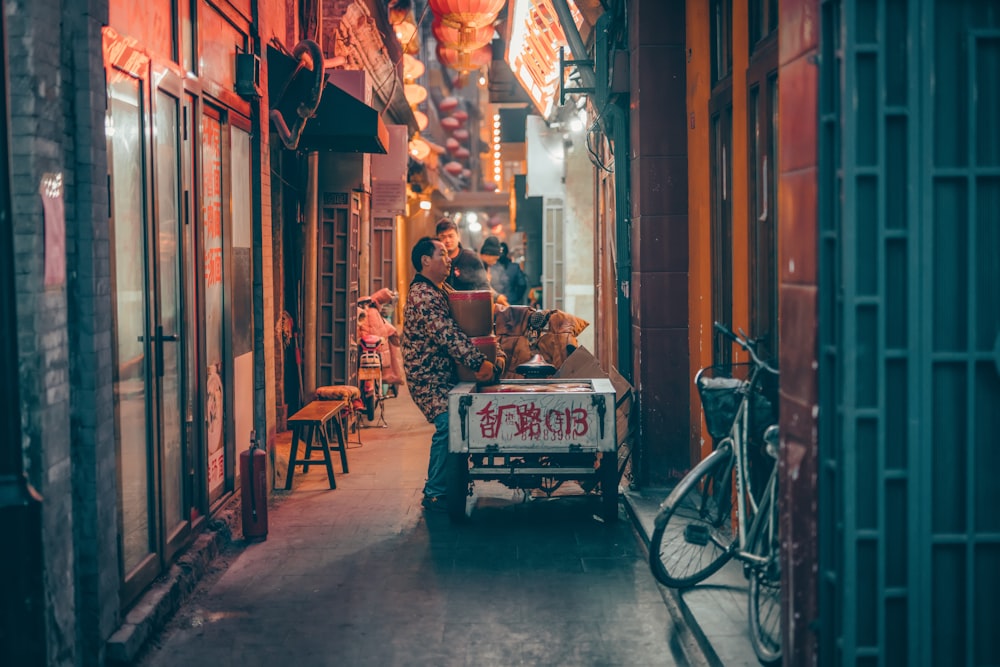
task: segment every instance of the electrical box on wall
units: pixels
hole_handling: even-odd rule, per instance
[[[258,55],[249,53],[236,53],[236,73],[235,90],[238,95],[247,100],[259,99],[261,95],[260,88],[260,59]]]

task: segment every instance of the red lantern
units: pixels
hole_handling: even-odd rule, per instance
[[[469,131],[465,129],[457,129],[452,132],[453,137],[460,142],[468,141],[470,135]]]
[[[505,5],[506,0],[429,0],[429,6],[434,15],[449,23],[477,28],[492,24],[498,14]]]
[[[460,144],[458,140],[454,138],[448,138],[445,143],[445,146],[448,151],[453,153],[461,148]]]
[[[446,113],[457,108],[460,102],[454,97],[450,96],[442,99],[438,106],[439,110]]]
[[[450,161],[443,166],[444,170],[453,175],[457,175],[461,174],[464,168],[460,163],[455,161]]]
[[[460,124],[464,124],[468,119],[469,115],[466,111],[462,110],[456,110],[452,115],[453,118],[459,121]]]
[[[439,44],[436,51],[439,61],[446,67],[457,70],[462,73],[479,69],[484,66],[489,65],[492,61],[492,49],[489,45],[471,52],[462,52],[455,49],[444,47]]]
[[[440,123],[441,127],[449,131],[455,130],[459,128],[460,124],[458,120],[454,118],[450,117],[446,117],[442,119],[441,118]]]
[[[471,51],[489,44],[493,40],[494,29],[492,24],[479,28],[474,28],[463,25],[457,26],[443,22],[440,18],[435,18],[432,25],[432,30],[435,37],[444,46],[460,50]]]
[[[458,159],[466,159],[470,156],[470,152],[467,148],[461,147],[454,152],[454,156]]]

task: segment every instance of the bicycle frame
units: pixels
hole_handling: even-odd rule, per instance
[[[726,436],[720,438],[715,449],[684,476],[662,504],[653,524],[653,532],[650,538],[650,567],[662,585],[683,589],[696,585],[718,571],[733,557],[742,563],[744,575],[749,579],[748,614],[754,651],[763,664],[774,665],[781,659],[780,547],[778,541],[777,499],[778,471],[777,459],[778,425],[768,425],[763,434],[766,454],[775,460],[759,496],[753,487],[761,483],[760,477],[752,478],[750,442],[757,443],[759,423],[767,403],[761,401],[766,374],[778,372],[756,355],[756,342],[717,323],[715,328],[749,353],[752,361],[749,376],[737,385],[731,383],[713,387],[700,381],[704,368],[695,378],[704,405],[707,396],[715,396],[711,422],[706,411],[706,423],[716,435],[733,413]],[[716,403],[723,395],[706,393],[710,390],[736,391],[740,397],[738,405]],[[732,496],[735,491],[736,497],[734,518]]]
[[[749,532],[753,534],[759,518],[759,505],[754,494],[747,467],[749,435],[750,429],[749,419],[752,396],[758,385],[758,374],[764,371],[764,367],[758,367],[753,370],[750,378],[739,390],[742,397],[730,436],[724,439],[723,442],[729,441],[734,455],[736,476],[738,547],[737,555],[742,556],[748,544],[747,536],[748,532],[747,519],[750,518]],[[765,495],[773,495],[777,470],[776,465],[772,470],[765,488]]]

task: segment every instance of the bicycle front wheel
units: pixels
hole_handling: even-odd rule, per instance
[[[782,656],[781,572],[780,568],[777,506],[771,493],[766,493],[757,511],[761,521],[750,543],[750,553],[762,559],[763,563],[754,563],[749,569],[750,574],[748,603],[751,643],[760,662],[767,665],[774,665],[780,663]]]
[[[664,585],[675,588],[685,588],[695,585],[720,569],[732,557],[732,547],[736,540],[731,516],[732,502],[732,475],[734,458],[730,443],[724,443],[684,477],[667,499],[655,520],[649,549],[650,567],[657,580]]]

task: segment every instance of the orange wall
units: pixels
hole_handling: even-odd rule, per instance
[[[732,197],[733,277],[733,305],[732,320],[733,326],[749,330],[749,303],[750,297],[749,272],[748,173],[748,126],[746,72],[748,67],[749,50],[748,41],[748,17],[747,2],[733,2],[733,45],[732,97],[733,109],[732,127],[733,147],[732,184],[731,193]],[[739,358],[742,352],[734,347],[734,358]]]
[[[687,79],[689,194],[689,228],[690,276],[689,285],[690,351],[692,376],[698,369],[712,364],[711,189],[710,173],[712,165],[709,106],[711,92],[710,13],[708,0],[688,0],[686,7],[688,52]],[[730,193],[733,218],[732,225],[733,325],[747,329],[749,322],[750,287],[749,283],[748,168],[748,126],[746,76],[749,53],[746,2],[733,2],[732,142],[733,148]],[[689,387],[691,394],[691,462],[699,460],[710,452],[712,443],[704,428],[700,399],[692,381]],[[735,349],[733,359],[741,359]]]
[[[707,0],[688,0],[686,7],[686,37],[688,46],[687,79],[689,202],[689,293],[690,349],[691,369],[695,370],[711,363],[711,334],[712,320],[711,297],[710,186],[710,147],[708,103],[711,90],[711,72],[709,38],[709,9]],[[690,392],[691,418],[691,461],[698,461],[711,450],[711,442],[706,435],[702,441],[703,424],[700,400],[693,382],[687,386]]]

